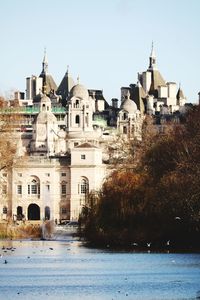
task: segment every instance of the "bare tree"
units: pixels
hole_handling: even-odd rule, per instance
[[[19,122],[19,120],[20,116],[14,113],[8,108],[7,103],[4,99],[4,98],[0,97],[0,171],[4,169],[6,169],[12,167],[16,153],[17,149],[17,143],[18,141],[16,131],[16,127]]]

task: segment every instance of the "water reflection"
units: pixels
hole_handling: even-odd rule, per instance
[[[199,281],[200,275],[200,254],[146,253],[138,253],[114,252],[108,249],[102,250],[85,248],[82,243],[69,235],[56,240],[48,241],[35,241],[31,240],[19,241],[0,241],[0,254],[2,255],[0,263],[0,299],[39,299],[66,299],[75,300],[79,299],[84,300],[130,299],[145,300],[183,300],[200,299],[200,285]],[[7,264],[3,263],[7,259]]]

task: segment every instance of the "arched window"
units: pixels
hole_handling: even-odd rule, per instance
[[[28,194],[31,195],[40,195],[40,186],[39,179],[38,181],[35,177],[34,179],[32,179],[30,183],[28,185]]]
[[[123,115],[123,120],[126,120],[127,118],[127,113],[124,112]]]
[[[123,126],[123,134],[127,134],[127,127],[125,126]]]
[[[88,181],[86,178],[82,178],[81,180],[80,189],[80,193],[86,195],[87,194],[89,190],[89,186]]]
[[[76,100],[76,108],[79,108],[79,100]]]
[[[75,123],[78,124],[80,123],[80,119],[79,115],[76,115],[75,119]]]

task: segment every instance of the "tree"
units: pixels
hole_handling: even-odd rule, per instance
[[[18,122],[19,122],[20,116],[9,111],[7,107],[7,103],[4,99],[4,98],[0,97],[0,171],[7,168],[11,167],[13,164],[17,149],[17,143],[18,141],[16,137],[15,127]]]
[[[200,107],[195,107],[185,116],[185,123],[180,125],[172,124],[164,134],[157,134],[157,132],[152,132],[152,120],[146,119],[144,127],[143,141],[137,145],[137,151],[133,151],[132,159],[137,158],[137,163],[131,168],[126,168],[130,163],[130,159],[124,161],[123,167],[116,167],[116,170],[106,180],[98,197],[97,204],[89,208],[85,216],[86,222],[86,236],[92,243],[109,244],[116,246],[129,246],[135,242],[141,245],[146,245],[147,241],[151,241],[153,245],[158,247],[166,245],[166,240],[171,240],[173,247],[183,247],[196,246],[200,247],[199,243],[200,223],[200,186],[199,182],[200,174]]]

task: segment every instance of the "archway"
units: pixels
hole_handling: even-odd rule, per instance
[[[45,209],[45,220],[50,220],[50,207],[46,206]]]
[[[40,207],[36,204],[30,204],[28,207],[28,220],[40,220]]]
[[[22,220],[22,218],[23,210],[21,206],[18,206],[17,209],[17,218],[18,220]]]

